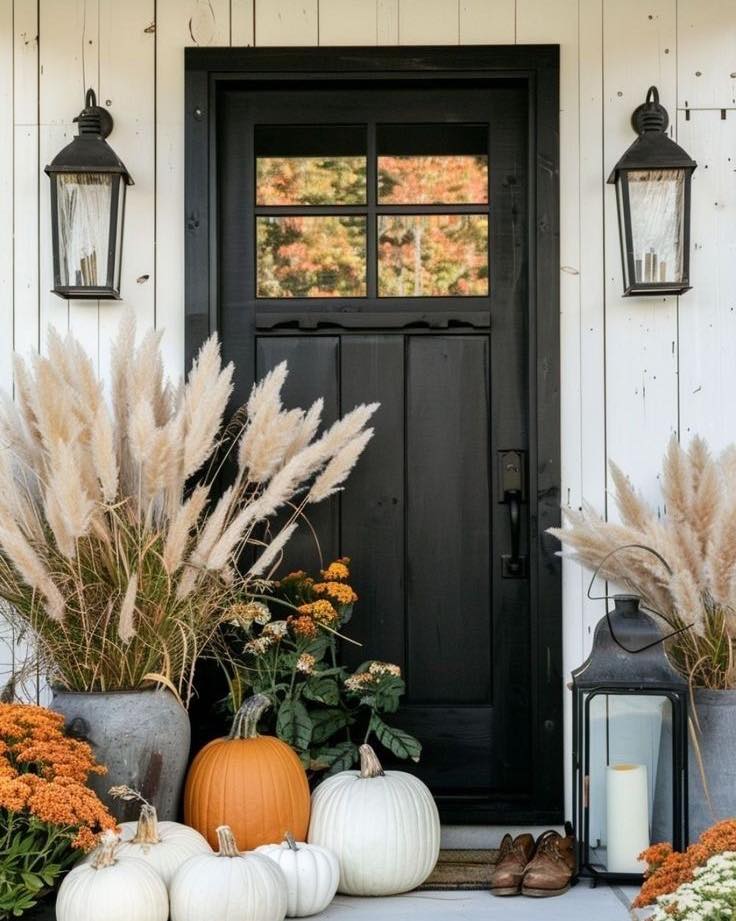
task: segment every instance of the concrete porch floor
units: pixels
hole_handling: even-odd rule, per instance
[[[534,899],[521,897],[497,898],[486,891],[450,892],[415,892],[391,898],[361,899],[338,895],[326,911],[314,918],[319,921],[630,921],[631,917],[629,906],[637,891],[633,888],[616,888],[603,885],[593,889],[584,881],[562,896],[546,899]]]

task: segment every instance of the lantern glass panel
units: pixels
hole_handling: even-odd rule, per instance
[[[110,238],[113,194],[117,192],[117,186],[121,185],[119,176],[109,173],[58,173],[56,177],[57,187],[57,208],[59,259],[59,281],[62,286],[85,287],[103,287],[109,285],[109,258],[111,246],[115,243]],[[122,208],[118,208],[119,214],[122,221]]]
[[[617,874],[641,874],[646,867],[636,857],[653,841],[673,841],[673,817],[672,703],[669,697],[651,694],[610,694],[595,692],[586,696],[588,738],[586,742],[586,780],[588,863],[599,872]]]
[[[686,173],[685,169],[645,169],[624,171],[628,182],[635,281],[638,284],[678,284],[683,282],[684,221],[685,183]]]

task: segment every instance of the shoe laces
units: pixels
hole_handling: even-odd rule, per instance
[[[537,844],[536,856],[548,856],[557,861],[564,862],[564,858],[559,848],[561,837],[556,831],[551,830],[542,834]]]
[[[525,865],[527,862],[527,856],[519,840],[513,839],[509,836],[502,843],[499,856],[499,863],[504,860],[510,857],[514,857],[520,864]]]

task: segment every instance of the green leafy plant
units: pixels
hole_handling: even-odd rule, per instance
[[[398,665],[374,660],[365,661],[353,673],[339,663],[339,638],[349,641],[341,631],[351,618],[357,597],[347,581],[349,577],[348,561],[345,557],[330,564],[317,581],[300,570],[273,584],[261,600],[230,608],[234,618],[227,635],[229,652],[226,667],[230,684],[229,705],[236,711],[247,693],[264,693],[272,700],[271,730],[295,749],[312,777],[339,772],[353,766],[358,761],[358,736],[363,743],[373,736],[397,758],[419,760],[422,747],[416,738],[386,721],[385,717],[396,712],[406,688]]]

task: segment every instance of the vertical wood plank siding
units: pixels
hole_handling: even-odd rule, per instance
[[[165,328],[165,356],[171,374],[181,374],[184,356],[184,46],[233,45],[556,43],[561,44],[561,311],[563,500],[576,508],[584,501],[606,508],[606,460],[611,457],[632,473],[651,501],[659,505],[658,470],[668,434],[705,434],[717,448],[736,437],[736,405],[731,397],[736,383],[736,27],[732,0],[301,0],[93,0],[0,0],[0,98],[5,141],[0,157],[0,385],[12,388],[11,351],[43,348],[46,324],[73,330],[95,356],[103,378],[108,374],[110,337],[123,308],[132,306],[143,323]],[[73,133],[72,120],[82,106],[84,86],[93,86],[115,116],[113,143],[137,182],[128,195],[122,304],[65,302],[52,296],[48,181],[42,169]],[[680,298],[622,299],[614,192],[604,184],[609,170],[632,139],[629,117],[651,83],[656,83],[671,117],[673,133],[700,164],[693,182],[693,290]],[[564,566],[565,671],[581,660],[601,608],[583,600],[583,576],[574,566]],[[0,681],[13,662],[9,650],[0,646]]]

